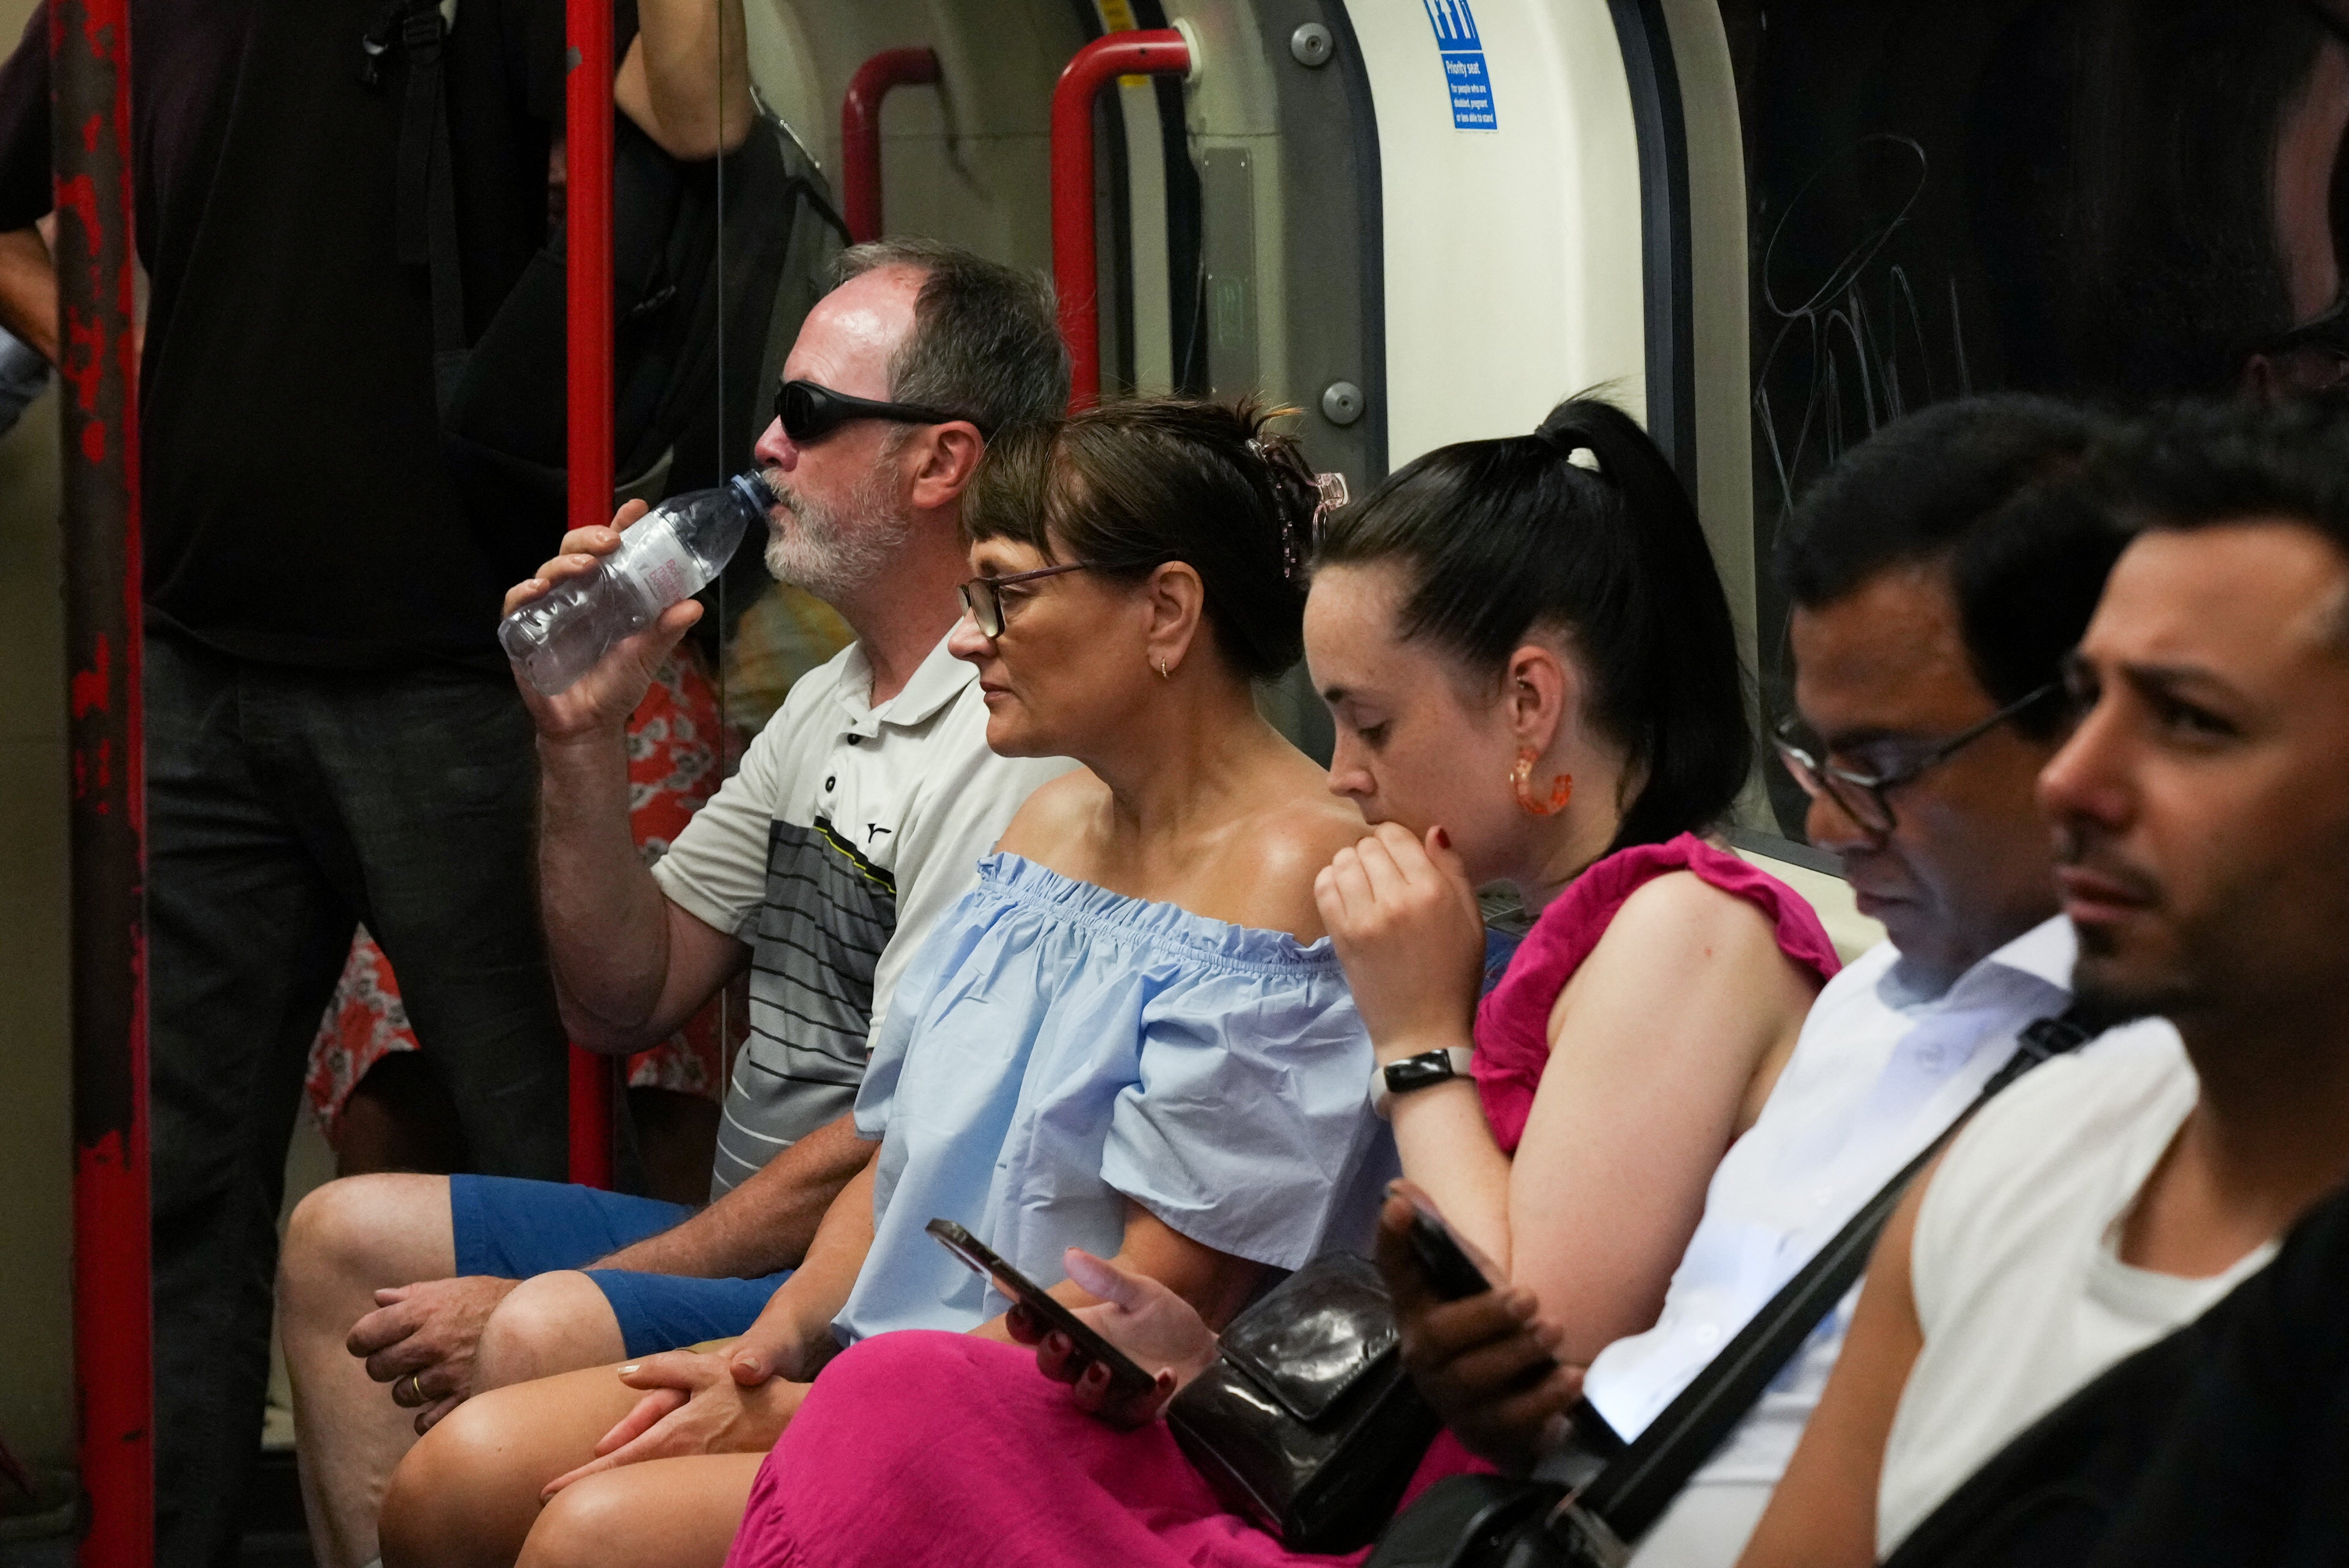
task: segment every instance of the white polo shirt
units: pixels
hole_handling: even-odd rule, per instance
[[[1610,1344],[1589,1366],[1584,1395],[1626,1439],[1641,1432],[1731,1338],[1880,1188],[1946,1128],[2013,1054],[2021,1030],[2069,1006],[2075,938],[2068,921],[2057,916],[1979,961],[1938,995],[1925,997],[1903,983],[1896,949],[1880,942],[1825,985],[1807,1015],[1795,1050],[1754,1127],[1732,1146],[1712,1178],[1702,1216],[1671,1282],[1661,1317],[1651,1331]],[[1847,1330],[1856,1289],[1820,1325],[1693,1481],[1775,1484],[1791,1456]],[[1723,1563],[1735,1559],[1739,1543],[1730,1542]]]
[[[899,974],[936,917],[974,884],[978,864],[1035,787],[1076,765],[1067,759],[1002,759],[986,745],[987,711],[971,666],[952,657],[942,639],[893,699],[871,704],[871,665],[856,642],[793,684],[782,706],[749,748],[740,770],[695,815],[652,872],[667,897],[700,920],[752,945],[749,1040],[737,1056],[726,1097],[712,1180],[713,1198],[736,1186],[787,1145],[850,1110]]]

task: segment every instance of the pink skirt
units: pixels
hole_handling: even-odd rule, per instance
[[[1065,1388],[1038,1373],[1031,1350],[963,1334],[908,1331],[880,1335],[850,1349],[826,1368],[758,1475],[727,1568],[1026,1568],[1063,1563],[1070,1568],[1303,1568],[1361,1563],[1368,1549],[1342,1556],[1297,1554],[1226,1508],[1179,1449],[1163,1420],[1132,1432],[1115,1430],[1074,1409]],[[1412,1483],[1408,1498],[1444,1476],[1489,1469],[1445,1434],[1438,1438]]]

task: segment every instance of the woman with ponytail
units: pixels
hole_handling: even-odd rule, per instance
[[[1413,462],[1321,532],[1304,624],[1308,661],[1337,728],[1330,789],[1357,804],[1372,830],[1339,852],[1317,879],[1317,899],[1381,1064],[1354,1103],[1391,1117],[1404,1168],[1506,1287],[1449,1309],[1441,1345],[1427,1333],[1427,1293],[1399,1241],[1411,1208],[1392,1199],[1381,1217],[1380,1259],[1404,1312],[1405,1358],[1452,1428],[1423,1462],[1413,1490],[1448,1472],[1528,1463],[1556,1439],[1585,1366],[1609,1343],[1653,1324],[1723,1154],[1755,1117],[1836,956],[1807,904],[1707,837],[1745,783],[1753,751],[1728,607],[1695,516],[1670,468],[1634,422],[1605,403],[1580,398],[1558,407],[1534,435],[1448,446]],[[1033,1369],[1003,1345],[912,1334],[854,1348],[825,1374],[762,1476],[729,1568],[1010,1568],[1032,1564],[1241,1568],[1360,1560],[1299,1556],[1226,1507],[1157,1418],[1168,1397],[1216,1355],[1209,1322],[1140,1271],[1071,1248],[1064,1266],[1100,1302],[1080,1314],[1159,1379],[1150,1397],[1112,1400],[1103,1370],[1058,1334],[1042,1336]],[[1484,936],[1475,888],[1507,882],[1538,917],[1499,983],[1478,1003]]]
[[[1315,478],[1253,407],[1165,400],[1123,404],[996,438],[965,506],[972,569],[951,650],[978,666],[993,749],[1009,756],[1071,756],[1083,765],[1037,790],[908,966],[873,1046],[854,1115],[879,1153],[830,1208],[805,1258],[748,1334],[730,1345],[515,1385],[466,1401],[409,1453],[386,1503],[382,1541],[388,1566],[586,1563],[719,1568],[754,1480],[767,1496],[837,1484],[835,1455],[768,1456],[818,1368],[844,1345],[971,1340],[1036,1376],[1006,1332],[1001,1300],[925,1231],[933,1219],[952,1220],[1074,1307],[1101,1300],[1061,1266],[1068,1249],[1114,1258],[1121,1275],[1166,1290],[1195,1324],[1222,1324],[1268,1280],[1367,1224],[1392,1156],[1362,1104],[1372,1054],[1315,904],[1314,876],[1363,830],[1361,815],[1256,711],[1254,687],[1298,660]],[[831,826],[854,850],[865,825]]]

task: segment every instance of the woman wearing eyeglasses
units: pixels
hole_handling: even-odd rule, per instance
[[[1003,1300],[925,1230],[950,1220],[1074,1306],[1097,1299],[1063,1275],[1063,1251],[1081,1246],[1174,1292],[1206,1322],[1224,1323],[1267,1279],[1365,1225],[1393,1155],[1362,1098],[1372,1055],[1314,900],[1314,875],[1363,830],[1361,815],[1257,712],[1253,689],[1299,657],[1305,543],[1319,497],[1316,478],[1253,408],[1161,400],[1127,404],[998,436],[965,505],[973,571],[952,651],[978,666],[993,749],[1007,755],[1073,757],[1084,765],[1031,795],[962,901],[942,915],[900,981],[857,1099],[858,1131],[882,1147],[830,1210],[803,1264],[734,1344],[499,1391],[502,1441],[476,1443],[478,1463],[441,1463],[439,1495],[411,1497],[386,1561],[657,1563],[717,1565],[761,1461],[815,1372],[841,1345],[903,1329],[947,1330],[1004,1342]]]
[[[1603,402],[1563,403],[1535,435],[1445,447],[1415,462],[1322,532],[1305,622],[1309,663],[1337,727],[1330,784],[1376,826],[1319,874],[1316,894],[1380,1064],[1357,1094],[1392,1121],[1404,1168],[1507,1288],[1454,1309],[1485,1316],[1456,1358],[1413,1355],[1463,1397],[1437,1398],[1470,1447],[1511,1460],[1556,1425],[1599,1349],[1654,1322],[1723,1154],[1756,1116],[1836,957],[1806,903],[1705,837],[1744,785],[1753,753],[1728,607],[1696,519],[1669,465],[1631,420]],[[730,1567],[1009,1568],[1036,1564],[1247,1568],[1340,1561],[1299,1556],[1226,1504],[1155,1417],[1175,1388],[1216,1356],[1209,1321],[1142,1270],[1071,1250],[1065,1266],[1105,1303],[1080,1314],[1158,1379],[1147,1395],[1113,1394],[1102,1365],[1015,1314],[1046,1376],[1005,1347],[943,1335],[901,1335],[856,1346],[827,1372],[763,1471]],[[1538,918],[1496,986],[1478,1002],[1483,927],[1475,889],[1510,882]],[[1445,1438],[1421,1466],[1421,1482],[1479,1463]]]

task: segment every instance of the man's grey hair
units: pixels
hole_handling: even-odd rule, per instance
[[[916,298],[915,327],[889,364],[892,400],[942,410],[969,419],[989,435],[1017,423],[1056,418],[1064,411],[1070,396],[1071,361],[1058,333],[1055,297],[1050,280],[1039,272],[1005,266],[948,242],[905,236],[859,244],[842,252],[833,265],[833,286],[879,268],[902,265],[926,273]]]

